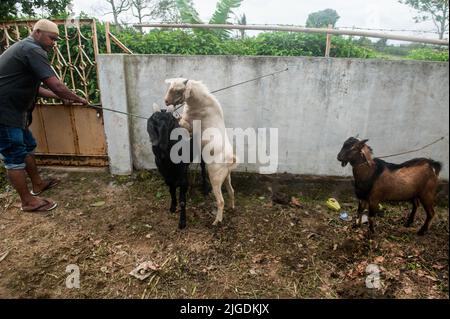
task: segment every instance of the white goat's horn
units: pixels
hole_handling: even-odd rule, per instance
[[[155,103],[153,103],[153,108],[154,112],[161,112],[161,109],[159,105]]]

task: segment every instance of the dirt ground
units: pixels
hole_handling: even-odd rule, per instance
[[[21,213],[17,195],[8,189],[0,194],[0,298],[449,298],[448,271],[449,262],[448,185],[442,188],[436,218],[429,233],[422,237],[415,235],[424,220],[425,212],[420,207],[413,228],[404,228],[403,223],[411,204],[385,205],[385,216],[377,218],[375,237],[367,238],[367,224],[357,230],[352,228],[353,221],[340,220],[339,213],[326,208],[325,200],[335,196],[354,221],[356,204],[349,181],[285,175],[270,177],[239,173],[233,174],[233,183],[236,193],[236,210],[225,208],[223,224],[212,227],[213,218],[209,213],[213,208],[212,196],[205,198],[200,192],[198,172],[191,172],[192,185],[187,206],[187,229],[177,230],[178,216],[168,212],[170,197],[167,189],[157,172],[140,171],[129,177],[113,177],[105,172],[72,172],[44,169],[44,175],[61,178],[62,183],[45,195],[59,202],[59,207],[50,213]],[[71,274],[65,270],[68,265],[77,265],[80,271],[80,288],[66,288],[66,278]],[[142,281],[128,274],[137,266],[147,261],[152,262],[147,278]],[[275,193],[296,199],[287,205],[273,203],[269,185]],[[378,278],[374,283],[377,288],[366,288],[366,279]],[[226,205],[229,199],[224,191]]]

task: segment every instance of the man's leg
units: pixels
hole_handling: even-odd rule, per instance
[[[44,200],[40,198],[32,196],[29,191],[27,184],[26,179],[25,169],[7,169],[7,175],[11,184],[18,193],[20,197],[22,203],[22,207],[37,207],[46,204]]]
[[[35,157],[33,153],[37,145],[35,140],[30,130],[26,128],[23,132],[23,136],[25,147],[27,154],[24,161],[26,165],[25,169],[31,180],[32,184],[32,189],[35,194],[37,194],[59,182],[55,180],[43,180],[40,175],[37,168]]]
[[[19,194],[22,204],[22,209],[29,211],[43,206],[43,209],[49,208],[54,204],[47,200],[37,197],[31,195],[28,188],[26,178],[26,158],[29,151],[27,148],[25,141],[24,130],[19,128],[0,126],[0,149],[4,158],[5,166],[10,183]]]
[[[51,181],[44,181],[39,174],[36,163],[34,154],[28,154],[25,159],[25,163],[26,165],[25,169],[27,173],[30,178],[31,179],[33,192],[38,193],[39,193],[47,187],[50,182]]]

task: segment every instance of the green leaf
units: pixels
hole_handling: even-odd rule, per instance
[[[104,201],[100,201],[96,202],[90,205],[92,207],[100,207],[105,205],[107,203]]]
[[[192,1],[190,0],[176,0],[177,7],[178,9],[183,23],[196,24],[201,24],[203,23],[200,18],[198,13],[193,6]]]

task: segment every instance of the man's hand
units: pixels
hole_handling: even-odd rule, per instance
[[[77,102],[82,104],[83,105],[88,105],[89,103],[86,99],[79,97],[79,100]]]
[[[89,103],[88,101],[83,98],[79,97],[80,98],[75,101],[70,99],[62,99],[63,105],[73,105],[75,103],[79,103],[83,105],[88,105]]]

